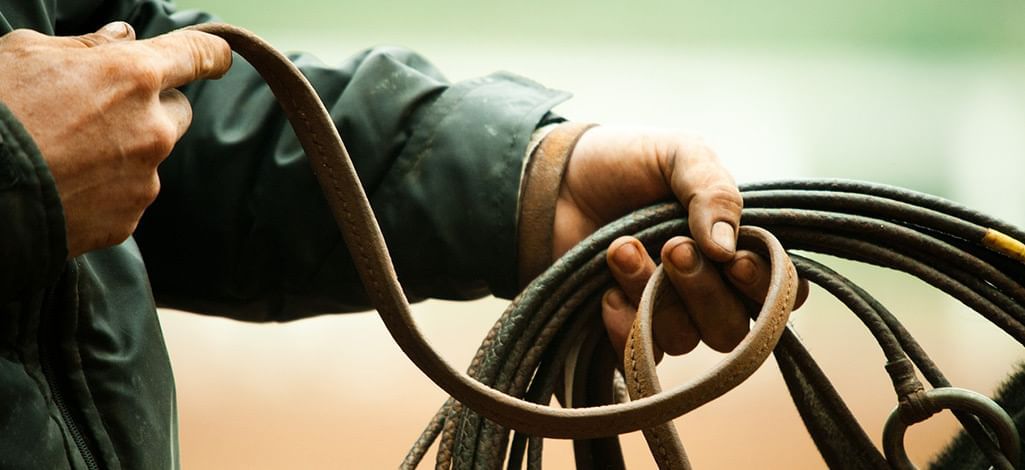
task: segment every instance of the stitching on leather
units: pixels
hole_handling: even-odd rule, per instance
[[[669,457],[662,430],[668,431],[669,426],[672,426],[671,421],[660,425],[652,429],[651,434],[656,445],[661,458],[663,462],[669,462]],[[652,321],[652,327],[654,327],[654,313],[660,308],[664,298],[664,295],[656,295],[653,300],[651,309]],[[658,373],[653,370],[649,372],[653,375]],[[654,337],[651,337],[651,343],[654,344]],[[657,382],[657,376],[651,381]]]
[[[773,315],[770,325],[770,334],[760,344],[754,357],[749,357],[745,364],[756,364],[756,368],[759,362],[758,357],[767,355],[766,350],[774,348],[775,344],[770,344],[772,342],[771,338],[776,337],[776,332],[780,330],[781,322],[777,316]],[[794,282],[793,280],[795,275],[792,269],[786,269],[786,289],[783,298],[783,304],[779,307],[782,312],[790,302]],[[740,373],[736,368],[726,378],[726,383],[732,383]]]
[[[635,387],[640,397],[644,397],[648,396],[647,391],[639,376],[639,372],[637,368],[636,347],[636,337],[633,333],[640,334],[640,322],[636,322],[632,328],[631,337],[629,341],[630,349],[630,373],[634,380]],[[662,461],[668,461],[669,456],[660,432],[654,429],[672,424],[665,423],[645,430],[645,434],[648,434],[655,443],[657,450]],[[652,310],[656,309],[653,305]]]
[[[326,169],[331,180],[333,192],[336,199],[340,204],[345,215],[347,223],[352,226],[356,226],[350,207],[339,186],[338,179],[333,167],[327,163],[324,149],[314,128],[310,123],[306,113],[302,111],[289,86],[283,86],[282,91],[286,96],[303,124],[304,129],[309,136],[319,156],[321,167]],[[366,251],[362,237],[353,237],[367,272],[372,291],[375,296],[381,296],[380,286],[376,276],[376,272]],[[267,72],[278,82],[279,75],[276,70],[272,69]]]
[[[793,279],[794,275],[792,269],[786,269],[786,276],[787,280],[785,293],[783,299],[783,303],[780,307],[781,311],[785,310],[790,303],[793,286],[795,283]],[[776,332],[779,331],[781,323],[777,316],[773,316],[773,319],[771,323],[771,333],[770,338],[776,336]],[[759,355],[763,355],[766,349],[769,349],[775,345],[771,346],[770,345],[771,340],[767,339],[762,342],[758,350]],[[748,362],[758,362],[753,359]]]

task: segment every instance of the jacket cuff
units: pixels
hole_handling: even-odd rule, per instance
[[[581,136],[596,124],[566,122],[558,125],[548,133],[534,150],[529,158],[523,177],[517,228],[518,246],[518,280],[521,289],[547,268],[553,261],[553,233],[556,204],[565,170],[571,154]]]
[[[10,300],[25,292],[50,286],[59,276],[68,255],[63,211],[54,181],[40,152],[28,133],[4,104],[0,102],[0,220],[0,301]]]

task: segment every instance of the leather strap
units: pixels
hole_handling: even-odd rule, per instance
[[[557,409],[520,400],[488,387],[451,367],[433,350],[417,328],[396,275],[382,235],[353,165],[332,120],[310,84],[294,65],[262,40],[246,30],[225,24],[203,24],[193,28],[222,37],[260,73],[278,99],[306,152],[369,296],[393,338],[411,360],[432,380],[458,401],[482,415],[503,425],[536,436],[567,438],[590,438],[624,433],[659,425],[698,407],[728,391],[749,376],[766,358],[779,338],[793,305],[797,278],[793,267],[779,242],[765,231],[747,227],[741,227],[741,236],[763,246],[771,259],[771,282],[767,299],[749,335],[711,371],[677,388],[622,404],[585,409]],[[664,278],[659,273],[647,288],[632,338],[632,359],[643,364],[637,370],[654,370],[650,328],[651,308],[664,290]]]
[[[656,371],[653,347],[654,342],[652,330],[654,312],[658,310],[660,303],[674,291],[660,264],[643,291],[637,318],[632,325],[624,352],[624,374],[631,399],[635,400],[658,395],[662,390]],[[787,316],[767,317],[763,307],[751,332],[737,348],[751,350],[731,363],[732,352],[709,373],[715,380],[706,382],[702,392],[709,395],[695,398],[706,403],[723,394],[740,382],[733,383],[737,376],[742,382],[761,365],[761,361],[773,350],[786,326]],[[739,233],[739,243],[767,246],[773,273],[766,304],[772,303],[774,308],[789,312],[796,299],[796,271],[785,252],[778,251],[771,246],[778,243],[770,233],[758,227],[742,226]],[[691,467],[676,429],[671,420],[674,415],[665,422],[643,430],[648,446],[661,470],[687,470]],[[775,273],[782,264],[785,268],[782,280]]]
[[[563,176],[571,154],[582,135],[596,124],[566,122],[557,125],[540,143],[528,160],[522,185],[518,223],[518,258],[519,284],[522,288],[553,263],[553,233],[556,205]]]

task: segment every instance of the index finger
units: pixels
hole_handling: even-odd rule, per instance
[[[232,62],[231,48],[226,41],[214,35],[193,30],[177,30],[143,41],[147,46],[155,50],[158,56],[165,60],[157,61],[157,73],[161,76],[162,89],[176,88],[199,79],[218,78],[227,72]]]

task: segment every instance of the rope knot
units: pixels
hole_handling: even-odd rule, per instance
[[[906,425],[910,425],[924,421],[937,414],[931,398],[924,390],[918,391],[900,398],[898,407],[901,409],[903,419]]]
[[[893,383],[897,396],[902,418],[907,426],[926,420],[936,413],[931,400],[924,390],[923,386],[916,376],[913,364],[905,356],[896,360],[888,362],[885,367]]]

